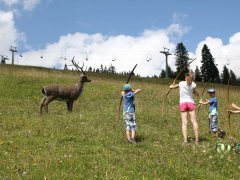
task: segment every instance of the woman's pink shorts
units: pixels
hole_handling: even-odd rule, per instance
[[[181,112],[188,111],[193,111],[195,108],[195,104],[192,102],[183,102],[185,103],[180,103],[179,107]]]

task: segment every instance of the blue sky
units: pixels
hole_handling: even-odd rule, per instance
[[[197,43],[207,36],[220,37],[226,42],[230,36],[239,30],[240,22],[238,18],[240,15],[239,11],[240,1],[234,0],[230,1],[222,0],[205,0],[201,1],[185,0],[172,0],[168,1],[152,0],[145,0],[141,1],[137,0],[101,0],[89,0],[85,1],[73,0],[68,1],[64,0],[56,0],[50,2],[44,1],[32,11],[24,11],[16,20],[16,25],[19,30],[25,32],[28,37],[29,44],[35,47],[42,46],[47,43],[57,41],[60,36],[65,34],[79,32],[92,34],[97,33],[101,33],[105,35],[115,35],[122,34],[136,36],[143,32],[144,29],[154,29],[166,27],[175,21],[177,21],[193,29],[181,39],[191,51],[196,47]],[[178,14],[178,20],[173,19]]]
[[[118,66],[122,63],[126,64],[131,58],[132,64],[138,61],[133,59],[135,54],[142,54],[142,59],[147,56],[151,56],[157,60],[149,64],[149,70],[144,75],[150,75],[157,74],[164,66],[164,58],[156,52],[162,50],[163,46],[167,46],[173,53],[177,42],[183,42],[192,56],[198,56],[202,43],[207,43],[215,56],[218,64],[224,65],[227,57],[231,56],[232,61],[236,63],[236,58],[240,57],[240,54],[233,54],[232,51],[238,48],[239,31],[240,23],[238,19],[240,16],[240,1],[236,0],[227,1],[225,0],[204,0],[200,1],[186,0],[127,0],[84,0],[20,0],[0,0],[0,12],[5,13],[12,13],[12,27],[17,35],[15,39],[6,37],[1,41],[8,45],[0,46],[0,54],[7,53],[3,50],[10,44],[17,46],[19,50],[27,56],[32,57],[37,54],[41,53],[53,59],[52,63],[46,63],[36,62],[36,65],[44,66],[44,64],[50,67],[57,63],[61,67],[64,62],[57,61],[57,54],[73,56],[75,52],[79,50],[79,60],[88,54],[92,56],[92,59],[97,58],[101,59],[108,58],[108,61],[102,60],[93,60],[93,63],[109,65],[109,58],[116,57],[123,61],[115,66]],[[108,48],[107,43],[111,47],[115,46],[115,48],[101,55],[101,48],[104,49]],[[18,60],[19,64],[35,64],[26,60]],[[159,43],[154,41],[154,36],[159,39]],[[128,46],[119,51],[124,45],[126,42]],[[233,37],[234,47],[229,39]],[[152,41],[152,44],[145,47],[139,45],[147,44],[151,44]],[[83,44],[80,46],[76,43],[78,42]],[[217,52],[222,48],[222,52]],[[148,37],[151,32],[151,38]],[[68,38],[72,38],[70,42]],[[142,42],[146,39],[146,43]],[[171,65],[175,64],[170,62]]]

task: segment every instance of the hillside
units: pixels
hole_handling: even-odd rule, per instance
[[[215,148],[217,139],[208,133],[208,107],[202,107],[198,115],[200,131],[200,146],[195,146],[193,142],[193,131],[189,121],[189,137],[192,141],[189,146],[183,146],[180,114],[178,108],[178,90],[172,90],[168,97],[164,116],[161,116],[161,104],[172,80],[141,78],[132,78],[130,82],[134,88],[141,88],[142,92],[136,98],[136,102],[138,130],[138,144],[126,144],[124,133],[123,120],[117,120],[116,114],[119,103],[119,95],[127,76],[108,75],[91,73],[87,76],[93,81],[85,85],[83,93],[79,99],[74,103],[73,112],[68,114],[65,102],[53,101],[49,106],[49,114],[39,115],[39,104],[42,97],[41,89],[45,84],[56,83],[74,85],[79,77],[78,72],[54,70],[43,68],[3,65],[0,66],[0,157],[1,161],[0,168],[0,177],[12,179],[22,178],[29,179],[139,179],[238,179],[240,166],[239,155],[232,150],[228,153],[217,153]],[[226,104],[227,86],[221,85],[209,85],[216,88],[219,102],[219,126],[229,133],[226,110]],[[240,139],[240,123],[238,115],[232,115],[232,135]],[[230,101],[240,105],[239,91],[240,87],[230,87]],[[232,144],[227,135],[222,141],[225,144]],[[199,92],[202,92],[203,85],[199,83]]]

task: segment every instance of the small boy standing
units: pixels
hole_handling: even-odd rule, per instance
[[[124,104],[123,107],[123,118],[125,122],[126,137],[127,137],[128,142],[133,143],[135,143],[136,126],[135,111],[135,106],[134,102],[135,94],[139,93],[141,90],[139,89],[133,90],[130,84],[125,84],[123,87],[123,92],[122,90],[121,94],[123,97]]]
[[[198,102],[200,103],[198,104],[209,105],[209,132],[215,132],[213,133],[217,136],[215,137],[221,137],[226,134],[225,133],[225,132],[220,130],[218,126],[218,103],[217,99],[215,95],[215,90],[214,88],[210,88],[209,90],[208,88],[208,92],[210,99],[208,100],[203,101],[202,99]]]

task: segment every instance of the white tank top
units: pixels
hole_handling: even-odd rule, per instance
[[[193,91],[196,87],[196,85],[193,81],[191,85],[187,85],[187,82],[186,81],[182,81],[179,83],[180,99],[180,103],[187,102],[193,102],[194,104],[193,95]]]

